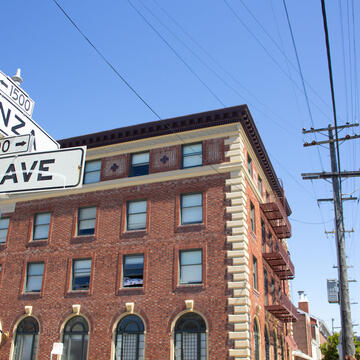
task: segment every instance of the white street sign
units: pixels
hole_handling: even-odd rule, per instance
[[[34,102],[25,91],[18,86],[11,78],[7,76],[2,72],[0,70],[0,90],[6,97],[9,100],[14,104],[22,111],[25,112],[30,118],[32,115],[34,106]]]
[[[46,151],[58,149],[60,148],[59,144],[28,116],[20,111],[5,97],[0,92],[0,134],[7,136],[21,135],[30,134],[34,136],[34,144],[33,149],[36,151]]]
[[[83,176],[86,151],[86,147],[77,147],[73,148],[63,149],[46,152],[41,152],[22,154],[15,156],[6,156],[0,157],[0,193],[9,193],[63,189],[81,187]]]
[[[0,156],[5,155],[16,154],[20,153],[29,152],[30,148],[31,139],[31,135],[27,134],[28,135],[23,135],[12,137],[0,138]]]

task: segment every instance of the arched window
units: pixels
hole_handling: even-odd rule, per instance
[[[206,330],[206,326],[205,322],[201,316],[195,313],[186,313],[177,320],[175,327],[175,360],[207,360]]]
[[[87,360],[88,340],[89,327],[87,321],[83,317],[79,316],[75,316],[66,323],[63,335],[64,350],[63,353],[62,360]]]
[[[115,348],[115,360],[143,360],[144,354],[144,325],[142,321],[138,316],[134,315],[129,315],[121,319],[116,329]]]
[[[277,338],[275,330],[274,329],[273,335],[273,339],[274,355],[274,360],[278,360],[278,353],[277,342]]]
[[[254,320],[253,328],[254,338],[254,350],[255,360],[260,360],[260,336],[258,324],[256,320]]]
[[[265,343],[265,358],[266,360],[270,360],[270,346],[269,335],[267,329],[265,329],[265,337],[264,335]]]
[[[32,317],[26,317],[21,321],[17,327],[16,332],[14,350],[13,360],[35,360],[36,358],[38,343],[39,326],[37,320]]]

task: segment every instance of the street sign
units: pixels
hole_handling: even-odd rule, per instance
[[[34,136],[34,142],[33,149],[36,151],[46,151],[58,149],[60,148],[59,144],[28,116],[23,113],[6,98],[0,92],[0,134],[7,136],[21,135],[30,134]]]
[[[16,156],[6,156],[0,157],[0,193],[14,193],[34,191],[40,191],[73,188],[81,187],[83,176],[86,151],[86,147],[77,147],[73,148],[63,149],[46,152],[38,152],[25,154],[21,154]]]
[[[32,116],[34,106],[34,102],[25,91],[18,86],[11,78],[7,76],[2,72],[0,70],[0,92],[5,95],[5,97],[30,117]]]
[[[27,134],[28,135],[23,135],[12,137],[0,138],[0,156],[3,155],[17,154],[20,153],[29,152],[30,148],[31,139],[31,135]]]

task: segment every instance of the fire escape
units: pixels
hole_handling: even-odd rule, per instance
[[[267,242],[263,238],[263,257],[280,280],[289,280],[294,278],[295,274],[295,269],[290,257],[289,253],[279,239],[291,237],[291,227],[284,206],[280,200],[277,197],[274,201],[262,204],[260,206],[265,216],[270,224],[276,235],[276,239],[270,240],[270,237]],[[278,319],[283,322],[293,322],[297,320],[297,312],[296,308],[291,302],[285,293],[280,290],[279,291],[277,296],[275,296],[275,288],[271,289],[272,295],[272,305],[265,305],[265,309],[275,316]]]

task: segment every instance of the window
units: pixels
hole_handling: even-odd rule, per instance
[[[127,204],[127,220],[126,227],[127,225],[127,230],[139,230],[146,229],[146,225],[147,205],[147,201],[145,200],[141,200],[139,201],[128,201]]]
[[[98,182],[100,181],[101,171],[101,160],[95,160],[93,161],[86,161],[85,163],[84,176],[83,182],[84,184],[88,184]]]
[[[281,359],[284,360],[285,360],[285,353],[284,340],[282,336],[281,343]]]
[[[131,156],[131,161],[130,172],[129,176],[138,176],[145,175],[149,174],[149,152],[143,152],[145,153],[141,153],[133,154]]]
[[[49,232],[49,227],[50,223],[51,215],[50,213],[38,213],[40,214],[35,214],[34,218],[33,231],[33,235],[32,239],[35,240],[43,240],[48,238]]]
[[[87,360],[88,341],[89,327],[87,321],[83,317],[79,316],[75,316],[69,320],[66,324],[64,329],[63,340],[64,345],[63,354],[60,360]]]
[[[265,253],[266,253],[266,237],[265,224],[263,220],[261,218],[261,227],[262,243],[262,252]]]
[[[138,316],[134,315],[129,315],[121,319],[116,329],[115,348],[115,360],[143,360],[144,356],[144,325],[142,321]]]
[[[17,327],[16,331],[14,349],[13,360],[35,360],[38,348],[39,325],[35,318],[31,317],[26,317],[21,321]]]
[[[96,207],[85,207],[83,208],[79,208],[78,215],[78,228],[77,235],[92,235],[95,233],[96,213]]]
[[[258,324],[256,320],[255,318],[253,326],[254,340],[254,348],[255,360],[260,360],[260,336]]]
[[[270,201],[270,196],[268,192],[266,190],[266,203],[269,203]]]
[[[202,165],[202,143],[198,143],[194,144],[184,145],[182,147],[182,167],[185,168],[200,166]]]
[[[191,313],[186,313],[178,319],[175,325],[175,360],[207,360],[207,350],[206,327],[205,322],[201,316],[193,312]]]
[[[248,169],[248,173],[249,173],[251,177],[253,177],[252,162],[252,160],[250,156],[248,154],[247,157],[247,161]]]
[[[143,285],[144,258],[143,254],[139,255],[125,255],[123,258],[123,280],[122,287],[142,287]]]
[[[255,231],[255,208],[252,202],[250,200],[250,213],[251,229],[254,233]]]
[[[265,305],[268,305],[268,275],[266,270],[264,268],[264,293],[265,301]]]
[[[191,194],[181,195],[181,224],[189,224],[202,223],[203,219],[202,195],[201,193],[200,193]]]
[[[8,232],[9,224],[9,218],[1,218],[0,221],[0,244],[6,242]]]
[[[272,304],[275,304],[275,281],[273,277],[271,280],[271,292],[272,300]]]
[[[260,176],[258,176],[258,189],[261,195],[262,195],[262,180]]]
[[[264,335],[265,339],[265,360],[270,360],[270,346],[269,335],[267,329],[265,329],[265,337]]]
[[[88,290],[90,285],[91,266],[92,260],[90,259],[82,259],[80,260],[73,260],[72,269],[72,285],[71,289],[74,290]]]
[[[27,265],[26,280],[25,288],[25,292],[40,292],[42,287],[43,273],[44,269],[44,265],[43,261],[38,263],[28,263]]]
[[[255,290],[258,290],[258,274],[257,261],[256,257],[253,256],[253,286]]]
[[[180,284],[197,284],[202,283],[202,250],[186,250],[184,251],[180,251],[180,257],[179,261],[180,269]]]

